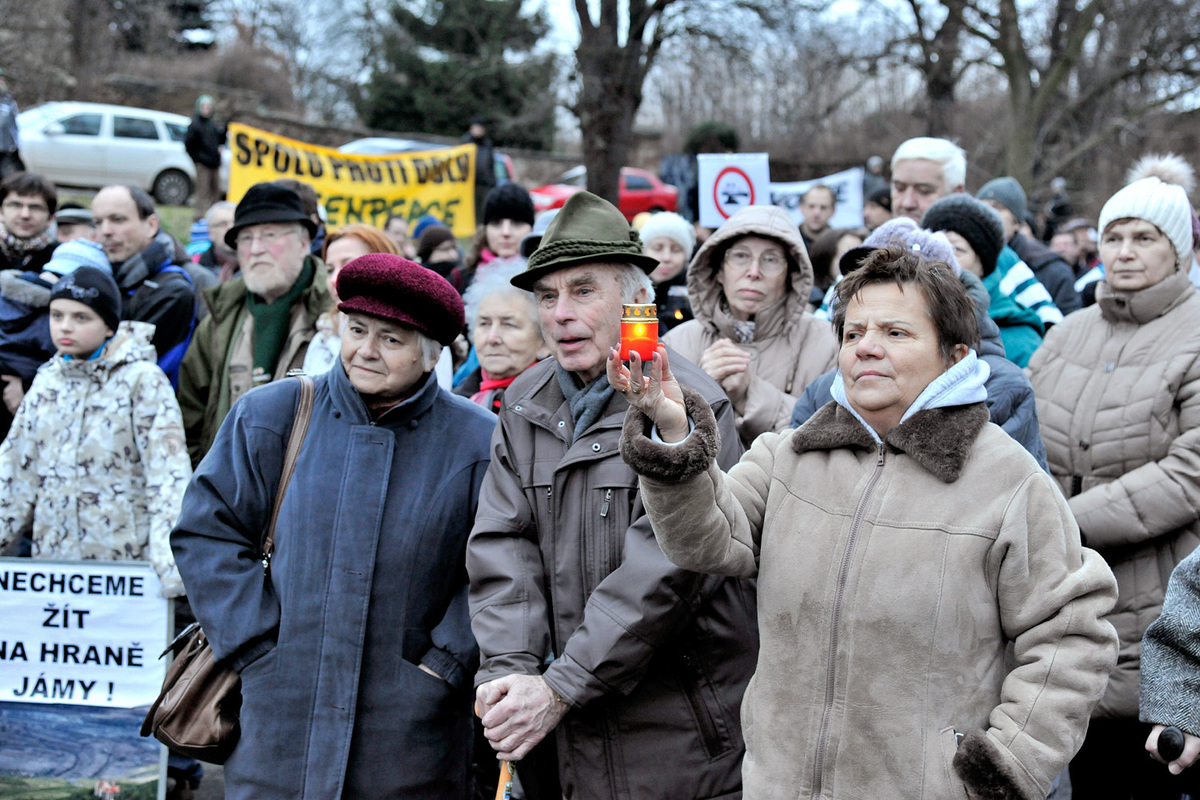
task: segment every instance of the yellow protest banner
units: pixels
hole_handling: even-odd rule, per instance
[[[476,147],[469,144],[434,150],[382,156],[353,155],[283,137],[241,123],[230,123],[227,128],[232,159],[227,197],[236,204],[248,188],[256,183],[289,178],[307,183],[315,189],[326,210],[329,229],[360,222],[383,227],[388,217],[395,214],[411,221],[430,213],[445,223],[457,237],[466,238],[474,234],[474,178]]]

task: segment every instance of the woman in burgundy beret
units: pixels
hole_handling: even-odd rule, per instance
[[[440,388],[432,371],[443,348],[461,332],[464,305],[452,286],[434,272],[394,254],[368,254],[347,263],[337,278],[338,309],[347,316],[338,363],[315,379],[314,415],[279,514],[270,571],[264,571],[257,556],[276,492],[299,389],[296,381],[278,381],[250,391],[231,410],[188,490],[172,543],[191,601],[217,656],[241,672],[243,698],[240,741],[225,765],[227,798],[464,798],[470,791],[472,678],[479,658],[468,620],[465,548],[489,454],[494,415]]]

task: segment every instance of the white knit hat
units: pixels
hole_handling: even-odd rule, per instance
[[[1177,184],[1165,182],[1158,177],[1147,177],[1131,183],[1113,195],[1102,208],[1098,227],[1102,235],[1109,225],[1117,220],[1130,219],[1144,220],[1153,224],[1172,242],[1177,255],[1177,266],[1189,267],[1192,257],[1192,235],[1191,206],[1185,189]]]
[[[655,238],[665,236],[680,244],[684,251],[685,259],[691,258],[695,244],[695,235],[692,225],[676,212],[659,212],[650,217],[640,229],[639,234],[641,241],[647,244]]]

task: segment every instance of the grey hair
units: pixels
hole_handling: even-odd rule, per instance
[[[893,154],[891,165],[893,172],[900,161],[922,159],[932,161],[941,165],[944,187],[948,192],[964,185],[967,165],[965,152],[957,145],[947,139],[928,137],[916,137],[903,142]]]
[[[423,372],[432,372],[435,368],[442,354],[443,345],[420,331],[412,330],[417,337],[422,356]]]
[[[214,213],[215,212],[227,209],[232,210],[236,210],[236,204],[229,201],[217,201],[211,205],[204,215],[205,222],[211,222],[211,218]]]
[[[645,290],[646,296],[645,302],[654,302],[655,294],[654,285],[648,274],[639,267],[629,264],[617,265],[619,272],[618,276],[620,280],[622,303],[636,303],[639,290]]]
[[[538,318],[533,294],[512,285],[510,281],[515,276],[525,272],[525,264],[517,261],[492,268],[474,280],[467,289],[463,296],[466,320],[470,337],[473,339],[479,310],[484,300],[498,293],[513,297],[519,297],[527,301],[529,316],[536,326]]]

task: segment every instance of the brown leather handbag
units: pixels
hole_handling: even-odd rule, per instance
[[[177,636],[159,658],[175,651],[175,656],[165,674],[162,690],[145,717],[140,730],[141,736],[152,735],[174,752],[210,763],[223,764],[236,746],[240,734],[239,717],[241,703],[240,676],[226,663],[217,661],[199,623],[192,623]],[[312,416],[315,392],[312,378],[300,374],[301,392],[268,528],[262,546],[264,571],[268,568],[273,549],[276,521]]]

